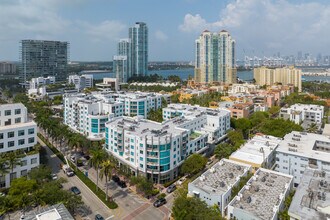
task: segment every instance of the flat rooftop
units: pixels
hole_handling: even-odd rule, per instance
[[[190,131],[187,129],[177,127],[180,125],[179,120],[175,119],[169,120],[162,123],[155,122],[150,120],[138,118],[139,117],[133,117],[119,116],[121,117],[116,117],[112,119],[108,122],[106,122],[106,126],[118,127],[122,127],[123,128],[131,134],[142,137],[148,136],[159,137],[164,137],[172,135],[179,135],[183,133],[187,133]]]
[[[34,212],[34,211],[26,213],[25,216],[24,220],[75,220],[63,204],[57,204],[52,206],[47,207],[43,207],[38,210],[40,211]]]
[[[230,157],[230,159],[234,159],[233,158],[244,161],[257,164],[262,164],[277,147],[282,140],[283,139],[267,135],[256,135],[239,149],[233,153]]]
[[[238,162],[225,159],[223,159],[217,163],[205,172],[198,178],[194,180],[191,184],[199,189],[204,191],[209,194],[222,194],[226,192],[238,181],[241,176],[251,168],[251,166],[243,164]]]
[[[249,213],[254,216],[260,219],[273,219],[274,213],[275,215],[274,209],[279,205],[281,201],[285,199],[284,196],[286,192],[290,188],[293,177],[288,175],[265,169],[260,168],[241,190],[235,198],[231,201],[229,205],[242,210]]]
[[[328,172],[307,168],[304,172],[303,176],[294,196],[292,201],[288,212],[290,216],[300,217],[300,219],[312,220],[316,219],[321,220],[325,220],[330,218],[330,173]]]
[[[202,114],[206,114],[212,116],[224,116],[230,112],[229,110],[220,108],[216,109],[209,108],[205,107],[202,107],[198,105],[180,104],[169,104],[166,108],[163,108],[165,111],[166,109],[170,110],[174,110],[183,112],[185,116],[189,117],[190,116],[196,117],[197,116]]]
[[[37,125],[34,121],[31,121],[23,123],[18,123],[5,126],[0,126],[0,131],[5,130],[20,128],[30,126],[35,126]]]
[[[295,155],[306,158],[312,158],[317,160],[326,161],[330,162],[330,137],[318,134],[302,132],[293,131],[285,136],[283,142],[282,140],[277,149],[278,152]]]

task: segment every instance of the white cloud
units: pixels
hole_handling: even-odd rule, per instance
[[[156,40],[157,39],[162,41],[166,41],[168,38],[168,36],[163,32],[159,30],[158,29],[155,33]]]
[[[270,0],[237,0],[225,6],[227,7],[219,12],[219,19],[215,21],[208,21],[199,14],[194,15],[190,14],[186,14],[182,24],[178,27],[180,31],[192,33],[201,33],[204,29],[208,29],[212,31],[218,31],[222,29],[228,29],[236,39],[238,44],[242,48],[259,51],[261,54],[264,49],[283,50],[298,50],[302,48],[317,51],[321,51],[325,48],[330,48],[330,43],[327,38],[330,34],[330,4],[314,3],[293,3],[287,0],[276,1]]]

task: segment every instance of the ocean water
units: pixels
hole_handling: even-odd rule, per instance
[[[189,75],[193,77],[194,73],[194,69],[181,69],[179,70],[157,70],[149,71],[148,74],[157,74],[162,76],[166,78],[170,75],[176,75],[180,76],[180,78],[184,80],[188,79]],[[304,76],[302,77],[303,81],[313,81],[330,82],[330,76]],[[241,71],[237,72],[237,77],[242,80],[247,81],[251,81],[253,78],[253,71]],[[96,80],[102,79],[106,77],[112,78],[116,76],[115,75],[114,73],[109,72],[107,73],[92,74]]]

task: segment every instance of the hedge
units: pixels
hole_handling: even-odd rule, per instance
[[[96,184],[87,177],[78,169],[74,169],[75,171],[76,176],[96,195],[101,201],[111,209],[115,209],[119,206],[113,201],[109,202],[110,201],[106,201],[106,196],[104,191],[102,191],[98,186],[98,191],[96,191]],[[38,132],[38,137],[44,142],[61,161],[65,164],[66,164],[65,158],[64,157],[62,153],[58,150],[48,141],[39,133]],[[70,166],[74,168],[75,168],[75,165],[69,161],[68,161]]]

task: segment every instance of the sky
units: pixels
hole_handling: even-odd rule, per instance
[[[296,55],[298,51],[308,52],[315,56],[319,53],[330,56],[330,0],[194,0],[0,0],[0,60],[18,61],[19,57],[19,41],[23,39],[54,40],[66,41],[70,42],[70,61],[110,61],[116,53],[118,39],[128,37],[128,28],[138,21],[146,22],[149,29],[149,61],[194,61],[194,43],[202,31],[206,29],[214,32],[218,32],[224,29],[230,32],[236,42],[236,48],[237,58],[242,58],[246,55],[253,56],[270,56],[278,52],[284,55]]]

